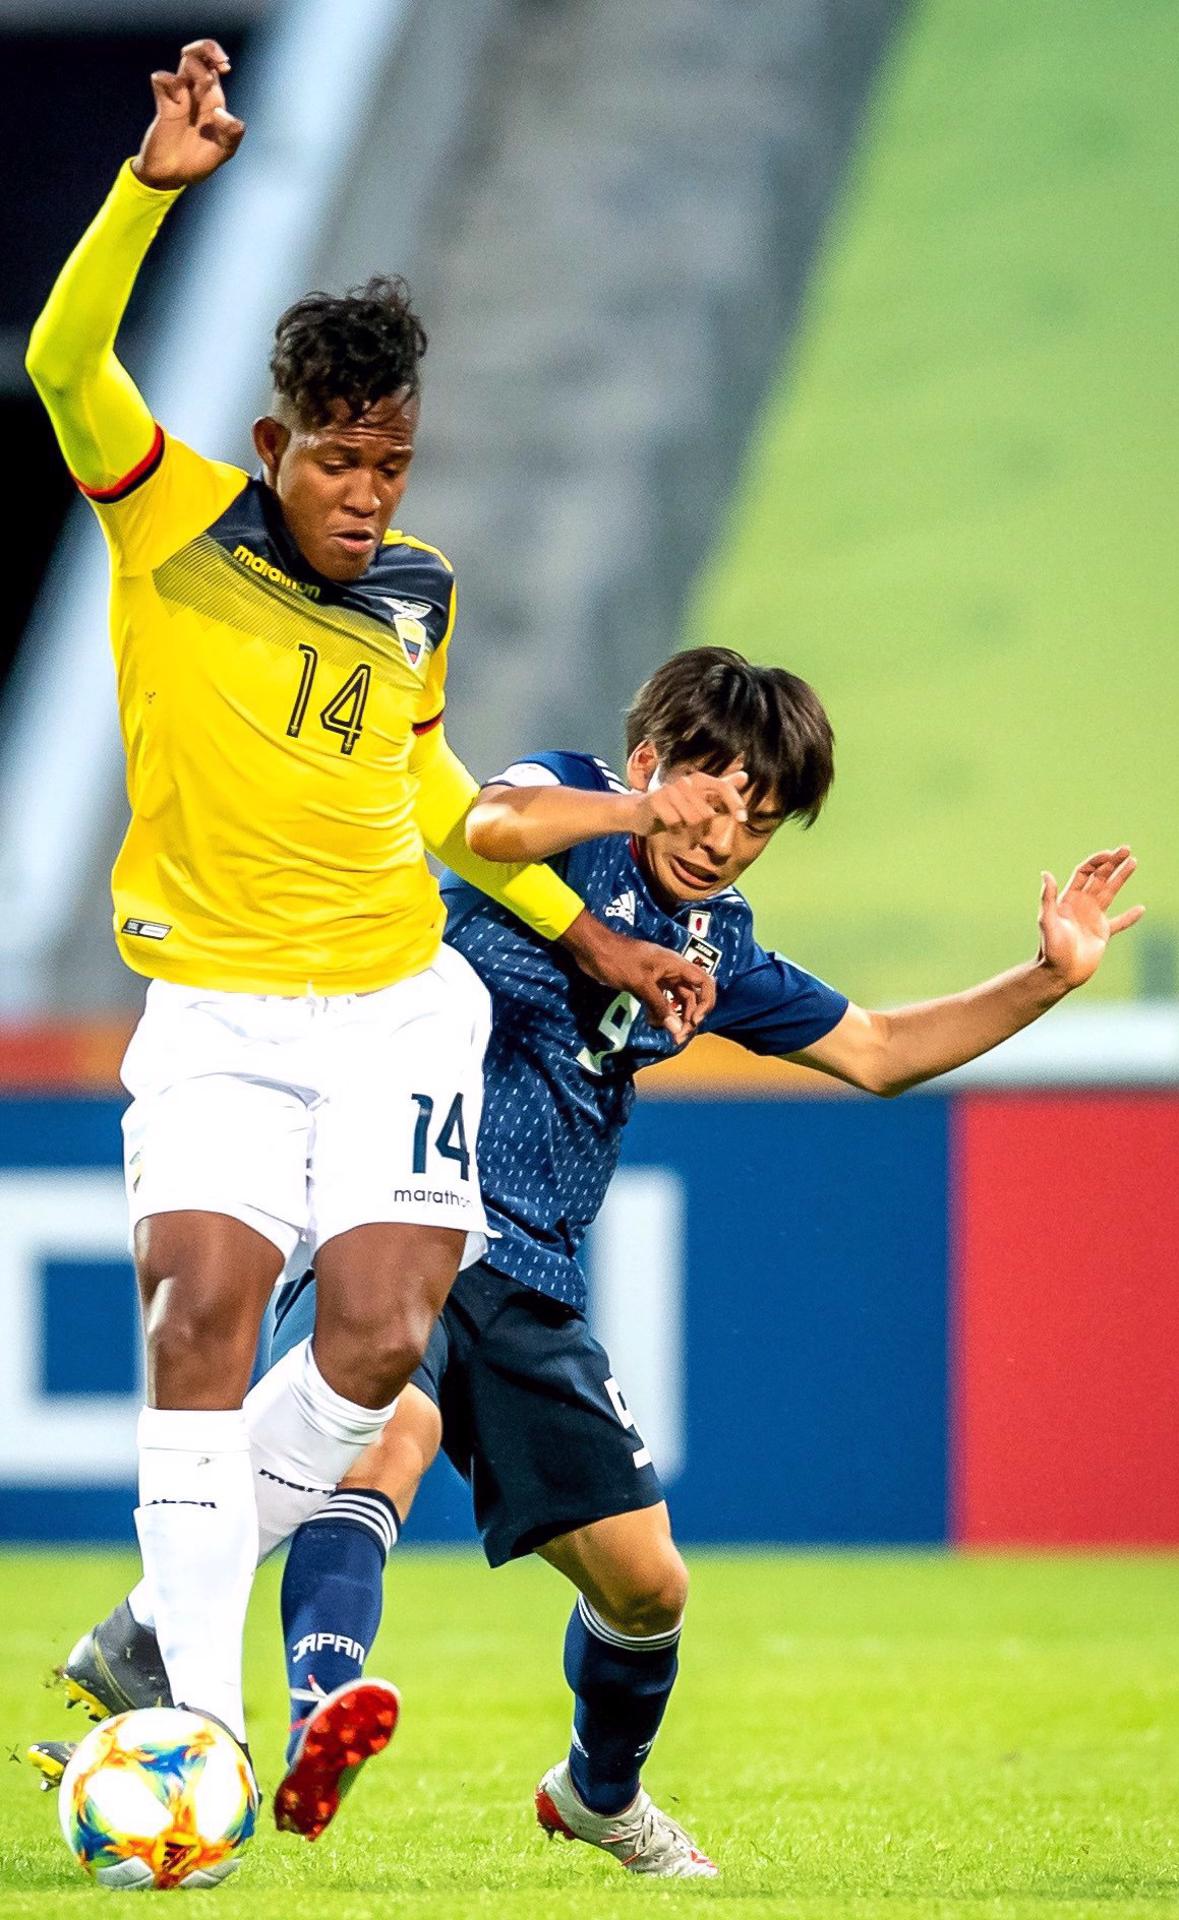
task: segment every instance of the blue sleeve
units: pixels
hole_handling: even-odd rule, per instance
[[[783,1057],[805,1048],[829,1033],[839,1023],[850,1004],[845,996],[775,952],[767,952],[750,937],[739,970],[719,996],[716,1010],[706,1023],[708,1030],[716,1032],[758,1054]]]
[[[503,784],[522,787],[530,785],[549,784],[591,791],[628,791],[605,763],[590,755],[566,751],[547,751],[523,755],[485,785]]]

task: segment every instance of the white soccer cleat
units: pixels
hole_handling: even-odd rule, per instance
[[[569,1776],[568,1761],[563,1761],[544,1776],[535,1793],[536,1819],[548,1836],[581,1840],[607,1851],[629,1872],[665,1877],[716,1877],[718,1870],[714,1862],[697,1847],[683,1829],[653,1803],[643,1788],[630,1805],[619,1814],[607,1816],[595,1813],[580,1800]]]

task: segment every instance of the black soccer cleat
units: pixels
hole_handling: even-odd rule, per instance
[[[34,1743],[26,1749],[26,1759],[41,1775],[39,1783],[41,1791],[48,1792],[56,1790],[78,1743],[49,1741]]]
[[[88,1716],[97,1722],[129,1710],[173,1705],[171,1691],[154,1631],[137,1623],[124,1600],[102,1621],[78,1641],[59,1672],[70,1706],[81,1704]]]

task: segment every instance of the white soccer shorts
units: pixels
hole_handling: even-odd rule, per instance
[[[286,1262],[301,1240],[311,1254],[337,1235],[362,1224],[396,1222],[462,1229],[467,1236],[463,1267],[482,1257],[489,1235],[478,1180],[476,1145],[482,1102],[482,1062],[490,1026],[490,999],[482,983],[463,957],[444,945],[430,968],[380,991],[325,997],[262,996],[204,990],[155,980],[122,1065],[122,1079],[134,1099],[124,1118],[125,1169],[132,1231],[145,1216],[179,1210],[211,1211],[238,1218],[272,1241]]]

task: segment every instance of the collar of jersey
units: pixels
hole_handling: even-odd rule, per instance
[[[375,620],[382,627],[390,626],[389,616],[381,604],[381,596],[388,591],[387,575],[382,579],[382,560],[388,566],[397,550],[383,539],[364,573],[355,581],[337,582],[322,574],[307,561],[287,526],[277,495],[260,470],[252,476],[252,485],[259,503],[266,539],[283,571],[296,580],[317,586],[317,604],[349,608]]]
[[[306,559],[287,527],[278,496],[259,469],[252,477],[259,491],[260,503],[266,534],[284,571],[292,577],[320,587],[321,595],[342,597],[341,585],[318,572]]]
[[[671,913],[664,907],[653,890],[642,862],[637,839],[634,835],[629,835],[627,844],[630,855],[645,896],[653,909],[685,931],[690,931],[686,916],[692,912],[713,911],[724,901],[732,897],[743,898],[734,887],[728,887],[695,901],[687,900],[679,902]]]

